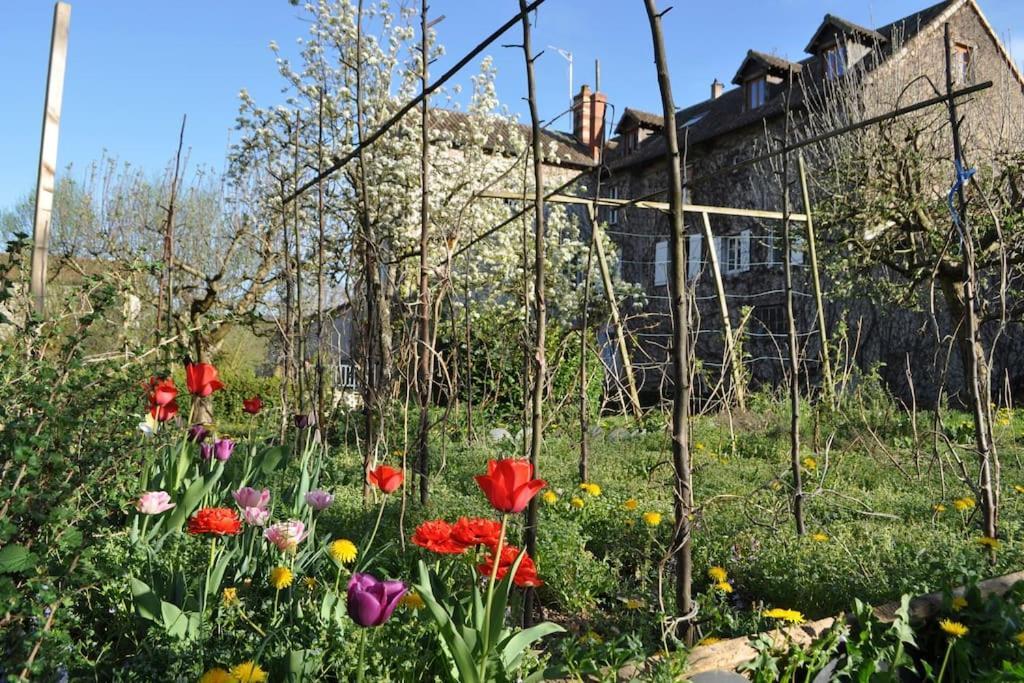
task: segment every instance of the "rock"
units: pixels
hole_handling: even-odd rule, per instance
[[[511,433],[507,430],[503,428],[493,428],[488,431],[489,438],[492,443],[499,443],[506,440],[511,441],[513,438]]]
[[[605,435],[605,431],[601,426],[597,425],[592,425],[588,430],[588,434],[592,439],[603,438]]]
[[[611,431],[608,435],[607,439],[610,441],[624,441],[628,439],[630,435],[629,431],[623,428],[619,427]]]

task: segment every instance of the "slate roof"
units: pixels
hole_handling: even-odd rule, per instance
[[[690,146],[711,140],[721,135],[783,115],[785,108],[784,86],[770,85],[766,104],[754,110],[745,110],[743,88],[739,87],[726,91],[716,99],[708,99],[677,111],[674,118],[682,139],[683,132]],[[906,44],[952,5],[963,0],[944,0],[936,4],[878,28],[874,31],[885,39],[880,47],[883,60],[890,56],[894,42]],[[665,145],[663,135],[650,135],[630,154],[606,154],[609,168],[613,171],[664,159]],[[801,84],[812,86],[825,78],[819,56],[813,55],[800,61],[801,74],[793,93],[792,107],[799,107],[804,99]],[[759,57],[773,57],[756,52]],[[691,125],[683,126],[692,120]]]
[[[768,71],[777,75],[786,74],[791,67],[795,74],[800,72],[802,68],[801,63],[796,63],[774,55],[753,50],[748,50],[747,54],[732,81],[735,84],[739,85],[743,83],[743,75],[752,63],[763,67]]]
[[[644,111],[629,107],[626,107],[615,130],[616,133],[620,132],[624,121],[631,118],[637,121],[642,127],[660,129],[663,127],[663,117],[659,114]]]
[[[860,25],[832,14],[826,14],[822,22],[805,49],[805,52],[814,53],[816,47],[823,35],[830,27],[836,29],[840,32],[846,34],[855,34],[875,42],[887,42],[887,38],[879,32]]]

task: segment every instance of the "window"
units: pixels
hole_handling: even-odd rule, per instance
[[[750,248],[751,230],[744,230],[738,235],[726,236],[715,238],[716,246],[720,269],[723,274],[731,274],[749,271],[750,267]]]
[[[701,268],[702,262],[701,244],[702,240],[700,234],[691,234],[688,236],[687,259],[687,278],[692,280],[699,276]]]
[[[825,65],[826,76],[830,79],[842,76],[846,71],[847,61],[846,48],[837,44],[824,49],[823,58]]]
[[[667,240],[657,241],[655,248],[654,271],[654,286],[665,286],[668,282],[668,270],[669,252]]]
[[[633,152],[637,147],[639,143],[639,139],[638,128],[633,128],[624,134],[624,141],[625,151],[627,154]]]
[[[786,334],[786,319],[784,311],[781,305],[756,306],[756,317],[763,327],[765,332],[774,336],[781,336]]]
[[[617,225],[619,221],[619,209],[615,207],[609,207],[607,210],[607,221],[608,225]],[[607,198],[611,199],[619,199],[619,189],[616,185],[609,187]]]
[[[966,84],[972,82],[972,62],[973,50],[970,46],[960,43],[956,43],[953,48],[952,60],[953,78],[957,84]]]
[[[745,86],[745,96],[746,108],[749,110],[755,109],[765,104],[767,92],[766,83],[766,78],[763,76],[746,81]]]

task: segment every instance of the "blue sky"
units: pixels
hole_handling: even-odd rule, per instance
[[[246,87],[261,104],[278,103],[280,82],[268,44],[274,39],[287,51],[306,30],[299,9],[282,0],[72,0],[70,43],[59,152],[59,167],[74,163],[76,175],[105,152],[157,174],[173,156],[182,114],[188,114],[186,138],[192,168],[200,164],[222,167],[236,113],[238,89]],[[797,59],[826,11],[868,26],[880,25],[927,6],[932,0],[719,0],[715,2],[660,0],[659,6],[677,5],[664,20],[677,106],[705,99],[714,77],[728,83],[749,47]],[[626,105],[657,112],[659,103],[647,21],[641,0],[549,0],[540,8],[534,41],[538,49],[553,45],[574,52],[575,87],[593,82],[594,59],[601,60],[602,89],[619,113]],[[48,0],[3,0],[0,4],[0,53],[6,97],[0,114],[0,209],[8,208],[33,188],[38,160],[38,141],[46,74],[53,3]],[[438,74],[516,11],[515,0],[433,0],[430,13],[447,17],[436,29],[448,54],[432,68]],[[506,105],[526,116],[521,51],[499,47],[518,40],[518,29],[513,29],[490,50],[498,70],[498,94]],[[567,61],[549,48],[537,63],[541,117],[553,117],[568,105]],[[984,12],[1019,60],[1024,62],[1024,0],[979,0]],[[467,68],[462,84],[475,70]]]

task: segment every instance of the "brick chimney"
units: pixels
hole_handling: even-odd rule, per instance
[[[607,104],[607,98],[603,93],[591,91],[588,85],[583,85],[579,94],[573,98],[573,134],[578,141],[589,149],[592,157],[596,162],[600,157],[600,152],[604,142],[605,124],[605,116]]]
[[[716,78],[711,85],[711,99],[717,99],[723,94],[724,90],[724,84]]]

